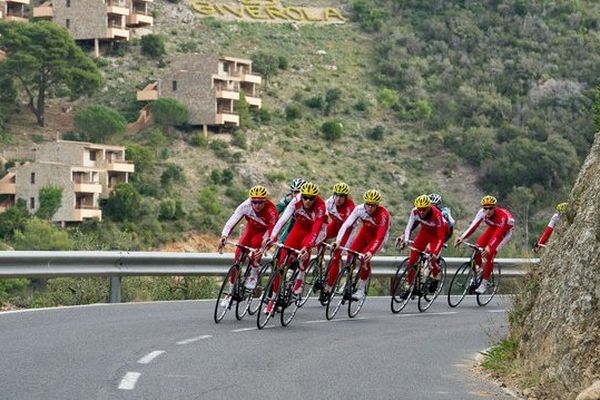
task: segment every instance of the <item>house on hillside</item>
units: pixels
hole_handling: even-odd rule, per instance
[[[66,28],[71,34],[73,38],[81,44],[89,43],[93,45],[95,57],[99,57],[101,45],[122,40],[128,40],[132,37],[139,36],[150,33],[149,29],[153,24],[153,18],[149,8],[153,0],[49,0],[33,8],[33,17],[50,20]]]
[[[26,11],[27,7],[30,3],[30,0],[0,0],[0,20],[5,21],[12,21],[27,22],[28,20]]]
[[[33,149],[33,161],[21,164],[10,169],[7,174],[0,179],[0,213],[15,204],[17,199],[25,199],[29,212],[34,213],[39,207],[39,193],[41,188],[51,185],[62,188],[62,201],[60,207],[52,220],[64,224],[70,222],[80,222],[85,219],[94,218],[102,219],[102,212],[99,206],[99,200],[107,197],[118,183],[128,182],[129,174],[134,172],[134,165],[125,160],[125,147],[104,145],[81,142],[57,140],[53,142],[44,143]]]
[[[165,74],[156,81],[149,84],[142,90],[137,92],[137,101],[151,101],[160,98],[173,98],[187,106],[189,113],[189,124],[202,126],[206,137],[209,127],[226,127],[239,126],[239,117],[235,110],[235,105],[240,99],[240,93],[244,94],[245,99],[251,107],[261,109],[262,103],[258,88],[262,81],[260,76],[252,73],[252,60],[230,57],[205,56],[198,54],[190,54],[175,58]]]

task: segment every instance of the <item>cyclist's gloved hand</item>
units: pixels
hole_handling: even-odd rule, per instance
[[[539,251],[541,247],[540,247],[539,243],[535,243],[537,244],[534,246],[532,250],[533,250],[533,252],[537,254]]]
[[[405,246],[406,244],[404,239],[404,235],[402,235],[396,239],[396,244],[395,242],[396,247],[400,249],[401,251]]]
[[[219,241],[218,246],[218,252],[221,253],[223,252],[223,249],[225,245],[227,238],[226,236],[222,236]]]
[[[274,241],[274,239],[270,237],[265,237],[263,240],[262,245],[262,249],[263,251],[268,249]]]
[[[463,239],[459,237],[456,237],[454,243],[454,247],[458,247],[463,241]]]
[[[372,259],[373,255],[371,252],[366,252],[368,253],[365,253],[364,257],[364,261],[367,262],[368,262]]]
[[[298,257],[299,257],[300,260],[304,261],[308,258],[310,254],[307,248],[305,247],[303,247],[300,252]]]

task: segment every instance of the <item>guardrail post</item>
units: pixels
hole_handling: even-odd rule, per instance
[[[110,283],[109,302],[112,303],[120,303],[121,301],[121,276],[110,276]]]

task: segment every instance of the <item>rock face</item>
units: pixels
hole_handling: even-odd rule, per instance
[[[540,388],[544,395],[538,398],[557,399],[575,399],[578,394],[600,378],[600,133],[598,133],[589,155],[584,164],[571,193],[568,210],[562,217],[552,237],[533,280],[522,304],[517,303],[526,313],[512,325],[513,335],[519,339],[519,356],[530,371],[540,376]]]

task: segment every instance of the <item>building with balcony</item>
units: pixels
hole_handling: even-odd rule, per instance
[[[0,213],[15,204],[18,199],[25,200],[29,209],[33,214],[39,207],[39,193],[41,188],[52,185],[62,188],[62,200],[60,208],[53,217],[54,221],[63,223],[70,222],[79,222],[89,218],[102,219],[102,212],[99,206],[99,200],[107,197],[118,183],[128,182],[129,174],[134,172],[134,165],[125,160],[125,147],[100,145],[89,142],[59,141],[44,143],[34,149],[34,160],[14,167],[0,181]]]
[[[27,10],[27,6],[30,4],[30,0],[0,0],[0,20],[11,21],[28,22]]]
[[[81,42],[93,42],[95,55],[99,57],[101,45],[121,40],[128,40],[133,36],[140,36],[149,32],[146,28],[153,26],[153,18],[150,13],[149,4],[154,0],[49,0],[33,8],[33,17],[50,20],[59,24],[68,29],[74,40]]]
[[[242,92],[249,106],[260,109],[262,104],[258,88],[262,81],[260,76],[252,73],[252,60],[229,57],[204,56],[199,54],[192,54],[175,58],[167,71],[160,79],[147,85],[143,90],[137,92],[137,100],[142,101],[151,101],[162,97],[173,98],[187,106],[189,113],[189,123],[193,125],[202,125],[206,136],[209,126],[224,127],[239,126],[239,116],[236,111],[236,104],[240,99]]]

